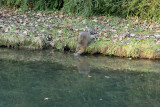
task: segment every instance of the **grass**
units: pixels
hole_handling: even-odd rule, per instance
[[[85,53],[91,54],[95,54],[99,53],[105,55],[114,56],[125,57],[140,58],[144,58],[155,59],[160,58],[160,55],[159,50],[160,44],[156,44],[152,39],[144,40],[137,40],[134,38],[130,38],[130,42],[128,43],[123,43],[119,41],[115,42],[109,41],[95,41],[97,42],[92,41],[91,43],[86,49]],[[1,35],[0,38],[0,46],[6,46],[12,48],[19,48],[38,49],[43,49],[49,46],[49,43],[44,39],[46,38],[38,37],[29,37],[21,35],[22,36],[12,35]],[[54,48],[61,51],[65,49],[66,48],[70,49],[70,51],[74,52],[76,48],[77,44],[77,37],[67,37],[61,36],[63,37],[58,38],[58,34],[57,32],[50,44]],[[68,32],[72,32],[65,29],[64,30],[64,34],[62,35],[66,35]],[[56,32],[56,29],[55,29],[51,32]],[[59,30],[58,28],[57,30]],[[125,39],[127,39],[126,37]]]
[[[92,42],[86,49],[85,53],[91,54],[95,54],[99,53],[105,55],[114,56],[125,57],[140,58],[144,58],[155,59],[160,58],[160,54],[158,48],[159,50],[160,44],[156,44],[152,39],[146,40],[137,40],[133,38],[132,38],[130,43],[126,44],[118,42],[114,43],[111,41],[102,41]],[[70,38],[72,39],[64,40],[64,39],[56,41],[57,42],[53,41],[51,42],[55,45],[52,47],[58,48],[59,44],[61,48],[68,48],[72,50],[70,51],[74,51],[76,47],[76,42],[77,44],[76,38]],[[67,45],[64,45],[65,44]]]
[[[136,19],[124,19],[116,17],[92,17],[89,19],[85,18],[81,16],[73,16],[66,14],[62,12],[53,12],[48,15],[44,16],[47,18],[48,16],[54,18],[50,20],[45,20],[47,25],[53,25],[56,27],[52,28],[48,28],[47,26],[43,25],[43,21],[37,22],[41,25],[36,27],[32,26],[31,25],[30,29],[34,29],[38,31],[39,34],[43,29],[46,35],[51,34],[52,38],[54,38],[50,42],[45,39],[48,39],[44,36],[38,36],[37,32],[29,32],[29,36],[24,36],[23,34],[19,35],[14,34],[14,31],[18,28],[11,28],[7,34],[0,34],[0,46],[6,46],[10,48],[16,48],[39,49],[44,49],[50,46],[55,49],[60,50],[58,51],[63,51],[66,49],[71,51],[74,52],[76,48],[77,44],[77,37],[79,33],[80,32],[85,30],[85,26],[89,24],[94,27],[97,26],[98,32],[100,36],[99,37],[100,40],[92,41],[91,43],[86,49],[85,53],[92,54],[100,54],[112,56],[126,57],[139,58],[144,58],[155,59],[160,58],[160,51],[159,53],[160,47],[159,49],[160,45],[154,40],[152,36],[149,36],[149,38],[142,40],[144,39],[139,39],[147,36],[151,33],[152,33],[156,32],[157,28],[157,27],[150,29],[145,26],[151,25],[156,23],[152,22],[148,22],[147,21],[148,25],[146,23],[142,23],[143,21]],[[138,35],[136,38],[127,36],[122,40],[119,40],[119,38],[113,36],[116,35],[122,35],[126,33],[126,29],[135,34]],[[18,27],[22,30],[28,29],[26,28],[28,27],[21,25]],[[34,15],[32,20],[38,20]],[[102,39],[105,37],[106,40]],[[159,24],[156,21],[157,25]],[[63,16],[63,18],[59,17]]]
[[[35,49],[42,49],[46,47],[47,45],[46,41],[45,43],[44,40],[44,39],[40,37],[28,37],[21,35],[20,36],[14,35],[1,35],[0,38],[0,46],[5,46],[9,48],[20,48]]]

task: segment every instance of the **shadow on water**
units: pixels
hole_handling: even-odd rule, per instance
[[[10,50],[6,49],[0,49],[0,85],[1,83],[0,92],[0,107],[65,107],[136,107],[160,107],[160,84],[159,61],[145,60],[131,60],[118,58],[114,58],[98,56],[86,56],[74,57],[73,55],[66,53],[66,54],[55,52],[51,50],[39,51]],[[144,67],[144,69],[140,69]]]

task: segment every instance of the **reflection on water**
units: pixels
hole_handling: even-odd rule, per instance
[[[76,57],[77,63],[78,72],[84,74],[88,74],[90,71],[90,67],[89,63],[88,63],[86,58],[83,56],[78,56]]]
[[[81,55],[77,60],[73,54],[67,53],[54,52],[53,50],[34,51],[15,50],[1,49],[0,47],[0,59],[9,59],[27,62],[28,61],[41,61],[56,62],[65,66],[74,66],[78,65],[79,62],[77,61],[81,60],[86,63],[89,64],[90,68],[106,69],[123,70],[132,70],[142,72],[160,72],[160,61],[158,60],[143,60],[145,59],[137,60],[132,60],[125,58],[110,57],[98,56],[86,56],[86,55],[81,57]]]
[[[137,60],[134,61],[111,58],[84,56],[76,58],[72,55],[68,54],[57,53],[53,51],[29,51],[7,50],[0,50],[0,107],[136,107],[160,107],[160,75],[159,71],[149,72],[152,71],[153,67],[157,70],[159,69],[157,65],[160,62],[158,61],[143,60],[143,63]],[[148,65],[151,69],[147,71],[139,71],[129,70],[134,68],[137,63],[139,64],[141,63],[141,66]],[[118,61],[123,68],[124,66],[128,69],[117,69],[121,67],[117,65]],[[103,63],[108,64],[113,67],[106,66],[106,67],[101,66]],[[121,63],[127,61],[131,66],[125,63],[123,67]],[[82,75],[89,73],[90,77],[87,75]],[[80,73],[76,72],[77,68]],[[98,64],[98,60],[100,61]]]

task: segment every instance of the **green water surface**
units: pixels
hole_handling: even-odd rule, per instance
[[[106,57],[98,56],[87,56],[75,57],[70,53],[63,53],[55,52],[52,50],[37,51],[17,50],[0,49],[0,107],[160,107],[160,72],[159,61],[145,60],[131,60],[119,58]]]

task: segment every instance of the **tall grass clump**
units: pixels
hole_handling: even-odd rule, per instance
[[[144,19],[147,19],[160,20],[160,0],[130,0],[126,1],[126,5],[125,3],[126,8],[128,11],[127,15],[130,16],[137,16]]]
[[[158,21],[160,18],[160,0],[65,0],[63,8],[64,11],[76,14],[80,14],[85,16],[102,15],[116,16],[123,17],[134,16],[144,19],[153,20]]]
[[[98,11],[100,13],[98,14],[104,13],[104,11],[102,7],[104,7],[104,0],[66,0],[64,6],[63,5],[63,10],[66,10],[64,11],[69,12],[80,15],[81,14],[83,14],[85,16],[91,16],[97,14]]]
[[[125,3],[126,0],[66,0],[64,6],[63,5],[63,10],[67,11],[68,12],[79,14],[83,14],[85,16],[102,15],[108,15],[123,16],[127,16],[127,12],[125,8],[124,9]]]
[[[29,8],[36,10],[47,10],[45,9],[60,10],[63,6],[63,4],[64,0],[0,0],[0,6],[7,6],[15,8],[22,8],[24,10],[31,9]]]
[[[156,20],[156,21],[160,19],[160,0],[0,0],[0,6],[8,6],[12,7],[21,8],[24,10],[30,9],[39,10],[44,10],[48,9],[55,10],[62,10],[68,12],[66,13],[71,13],[79,15],[89,16],[100,15],[106,15],[123,17],[132,16],[136,16],[140,18],[147,19],[151,19]]]
[[[29,0],[0,0],[0,6],[6,6],[14,8],[20,8],[27,9],[27,5]]]

